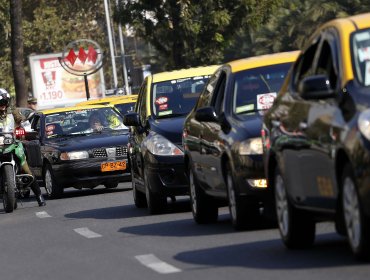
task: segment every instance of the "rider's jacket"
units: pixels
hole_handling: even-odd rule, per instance
[[[7,114],[6,117],[2,118],[0,118],[0,129],[3,130],[5,129],[3,128],[7,128],[7,131],[12,132],[13,132],[15,127],[15,123],[13,115],[10,113],[11,114]]]

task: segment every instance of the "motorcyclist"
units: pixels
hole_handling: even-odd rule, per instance
[[[34,180],[31,186],[31,188],[35,195],[39,206],[45,206],[46,204],[37,181],[32,173],[30,169],[26,160],[26,156],[24,152],[24,148],[21,142],[17,140],[16,144],[15,155],[19,158],[21,167],[24,173],[31,175],[34,177]],[[10,127],[15,129],[15,120],[13,114],[9,111],[10,99],[10,94],[4,89],[0,87],[0,128]],[[13,113],[17,115],[16,111]]]

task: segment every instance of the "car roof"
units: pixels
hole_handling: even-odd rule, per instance
[[[170,80],[178,79],[197,76],[206,75],[210,75],[214,73],[219,67],[219,65],[212,65],[210,66],[206,66],[196,67],[164,72],[158,73],[151,75],[152,81],[152,83],[155,83]]]
[[[289,52],[284,52],[257,56],[236,60],[227,63],[225,64],[230,66],[233,73],[245,70],[266,66],[271,65],[293,62],[296,60],[300,52],[301,51],[291,51]]]
[[[63,107],[51,109],[42,110],[40,111],[41,113],[46,115],[51,114],[63,112],[74,111],[89,109],[96,108],[105,108],[108,106],[106,105],[99,104],[95,105],[85,105],[81,106]]]
[[[115,95],[117,96],[112,96],[96,99],[89,100],[77,103],[76,106],[80,106],[94,104],[106,104],[110,103],[112,104],[121,103],[125,103],[136,102],[137,98],[137,95]]]

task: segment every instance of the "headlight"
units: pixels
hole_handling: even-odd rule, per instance
[[[157,134],[153,134],[152,136],[147,138],[144,143],[144,144],[151,153],[155,155],[168,156],[184,155],[183,154],[183,153],[178,147],[168,140],[162,136]]]
[[[367,140],[370,140],[370,109],[367,109],[361,113],[358,119],[358,126],[361,133]]]
[[[240,143],[239,148],[239,154],[242,155],[253,155],[262,154],[263,152],[262,141],[261,137],[257,137],[259,138],[254,138],[248,139]]]
[[[84,159],[89,158],[89,155],[87,151],[77,151],[73,152],[65,152],[61,153],[60,158],[62,160],[69,160]]]

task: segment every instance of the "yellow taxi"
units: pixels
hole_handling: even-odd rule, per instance
[[[361,258],[370,256],[370,70],[370,13],[353,16],[332,20],[318,28],[307,42],[272,107],[265,116],[263,134],[265,172],[274,190],[276,210],[281,238],[288,248],[299,248],[311,246],[315,238],[315,222],[330,220],[335,222],[337,232],[347,236],[351,248],[355,256]]]
[[[209,78],[219,66],[205,66],[154,74],[146,77],[140,89],[137,103],[134,112],[126,114],[124,118],[124,124],[131,127],[129,155],[132,166],[132,182],[135,206],[140,207],[148,207],[150,213],[157,213],[163,211],[167,203],[167,196],[173,199],[177,196],[188,194],[189,189],[184,167],[184,157],[182,143],[182,133],[184,120],[186,116],[193,108],[200,94]]]
[[[185,164],[189,175],[191,208],[195,222],[202,224],[214,222],[218,219],[218,208],[225,205],[229,205],[232,225],[237,229],[243,229],[254,226],[260,219],[260,209],[263,205],[264,210],[271,206],[270,191],[266,184],[262,160],[262,152],[261,131],[263,114],[272,104],[286,77],[288,72],[298,55],[300,51],[292,51],[252,57],[229,62],[220,67],[211,77],[207,86],[200,96],[194,109],[184,121],[183,139],[185,158]]]
[[[134,110],[134,107],[137,100],[137,95],[135,94],[131,94],[133,95],[118,95],[106,97],[98,99],[94,99],[81,102],[75,105],[78,106],[97,104],[110,104],[112,105],[123,115]]]

